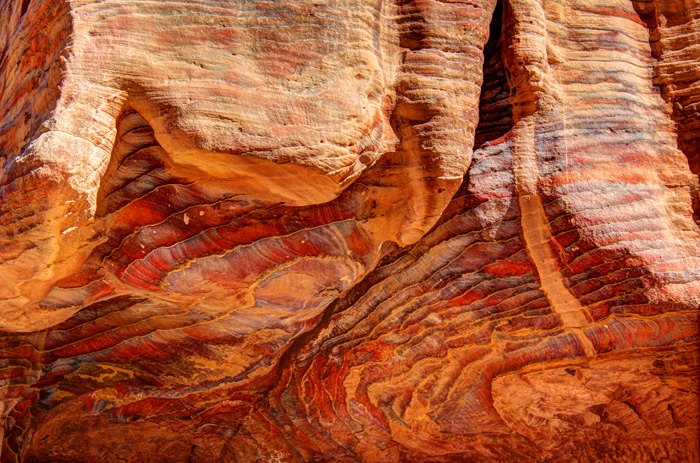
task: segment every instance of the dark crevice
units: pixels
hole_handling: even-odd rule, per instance
[[[21,7],[21,11],[20,15],[23,17],[26,13],[31,2],[31,0],[23,0],[22,3]]]
[[[489,39],[484,50],[483,81],[479,105],[479,122],[475,132],[474,150],[485,143],[496,139],[507,133],[512,127],[512,107],[510,103],[510,90],[502,58],[503,42],[502,26],[503,20],[503,2],[499,0],[495,8],[491,22]]]
[[[493,141],[503,136],[511,130],[513,126],[512,107],[510,101],[510,88],[502,56],[504,45],[504,33],[503,29],[504,11],[503,0],[498,0],[493,13],[490,25],[489,38],[484,48],[483,75],[479,105],[479,121],[475,130],[473,149],[474,152],[486,143]],[[460,187],[453,197],[453,202],[457,198],[461,198],[470,195],[469,169],[464,177]],[[451,215],[447,213],[437,222],[436,227],[449,219]],[[452,210],[448,205],[447,211]],[[461,206],[456,208],[461,211]]]

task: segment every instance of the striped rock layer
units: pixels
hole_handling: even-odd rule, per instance
[[[0,4],[0,336],[1,461],[6,462],[483,462],[694,462],[700,458],[699,310],[700,306],[700,4],[693,0],[641,1],[618,0],[332,1],[327,2],[14,0]]]

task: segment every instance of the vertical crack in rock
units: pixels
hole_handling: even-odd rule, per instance
[[[499,0],[496,5],[490,25],[489,39],[484,49],[483,83],[481,89],[479,108],[479,121],[475,133],[474,151],[486,143],[505,135],[512,129],[513,119],[512,108],[510,100],[510,91],[502,57],[504,49],[503,17],[504,11],[503,2]]]
[[[479,118],[473,102],[478,96],[483,79],[481,61],[486,34],[484,29],[485,17],[490,17],[495,1],[489,0],[463,5],[435,1],[417,2],[400,0],[395,2],[396,25],[399,62],[396,72],[396,101],[391,113],[391,125],[399,140],[394,162],[404,166],[404,185],[410,189],[408,225],[399,237],[399,245],[413,244],[435,224],[449,200],[458,188],[471,161],[474,133]]]

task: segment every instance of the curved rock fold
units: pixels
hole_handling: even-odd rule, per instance
[[[14,0],[0,4],[0,384],[3,462],[93,461],[402,462],[692,462],[700,458],[698,359],[700,291],[700,252],[698,160],[698,43],[700,6],[693,1],[481,0],[466,2],[415,0],[322,2]]]

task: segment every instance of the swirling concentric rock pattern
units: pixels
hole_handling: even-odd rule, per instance
[[[2,462],[359,462],[363,463],[536,462],[696,462],[700,457],[699,313],[700,297],[700,4],[695,0],[472,0],[281,0],[10,0],[0,3],[0,375]]]

